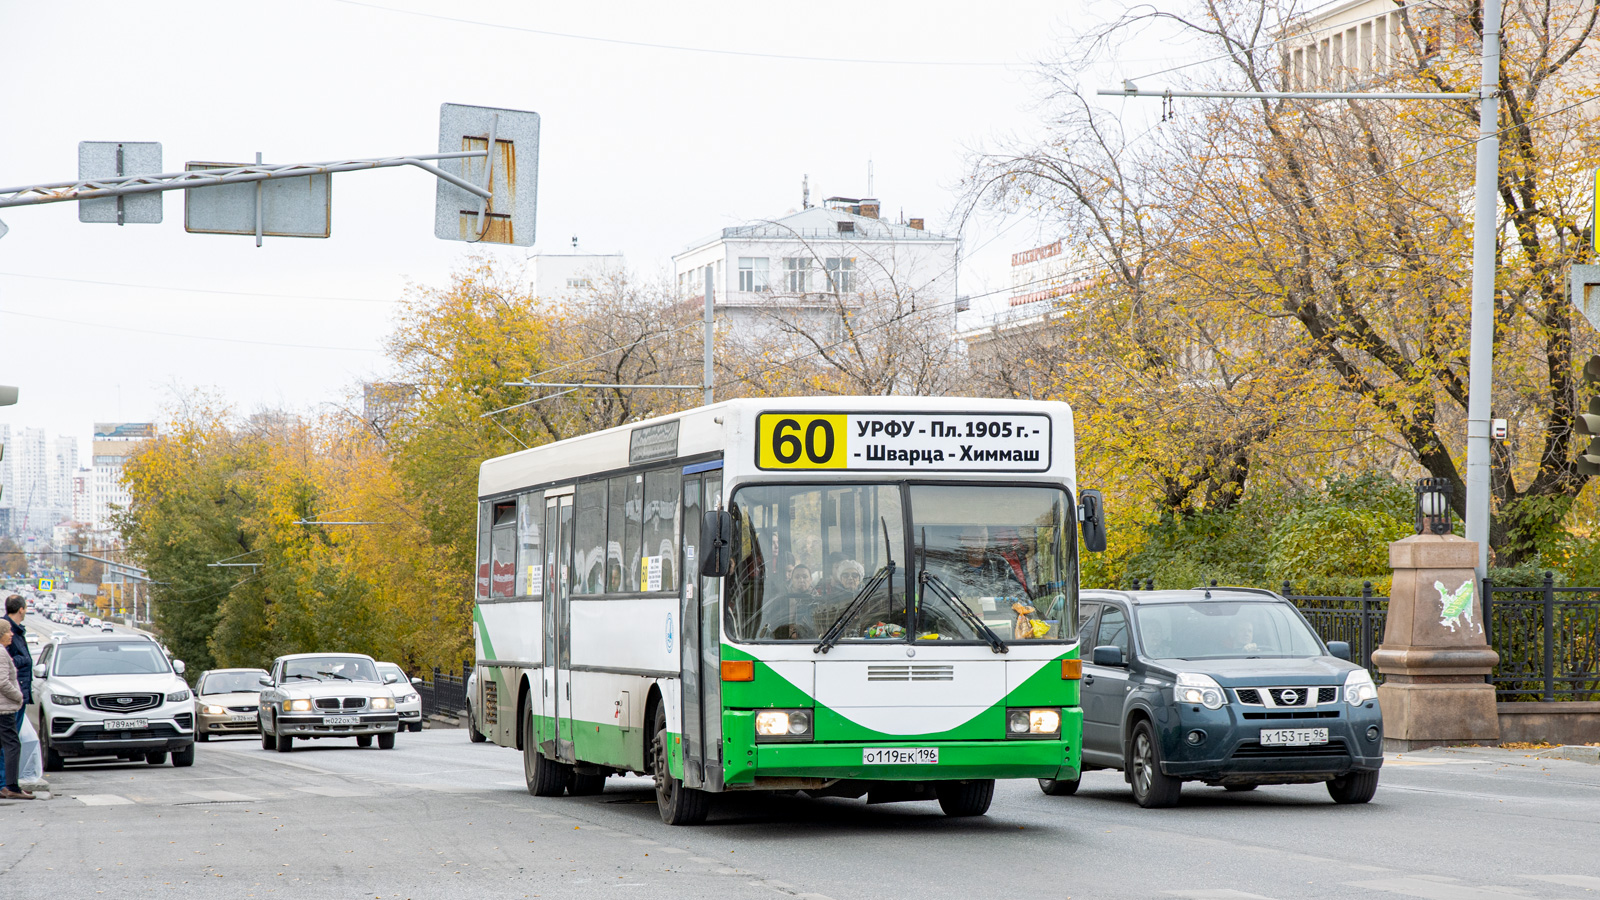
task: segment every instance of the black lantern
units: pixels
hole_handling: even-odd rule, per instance
[[[1452,529],[1450,499],[1453,488],[1451,480],[1447,478],[1421,478],[1416,483],[1415,527],[1417,534],[1432,533],[1438,535],[1450,534]]]

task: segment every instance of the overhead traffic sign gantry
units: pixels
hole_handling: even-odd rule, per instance
[[[451,104],[441,105],[439,153],[282,164],[244,164],[189,162],[183,172],[159,173],[162,145],[152,142],[84,142],[79,145],[80,177],[76,181],[0,188],[0,208],[79,201],[81,222],[152,225],[161,221],[161,193],[172,190],[186,191],[185,229],[195,232],[255,235],[259,247],[263,235],[326,237],[331,234],[331,174],[411,165],[429,172],[441,181],[436,196],[435,233],[440,239],[528,246],[534,244],[539,120],[535,112]]]

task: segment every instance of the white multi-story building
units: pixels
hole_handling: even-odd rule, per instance
[[[0,509],[10,509],[14,507],[15,494],[13,473],[16,448],[12,442],[12,430],[10,424],[0,424]]]
[[[78,444],[76,437],[62,435],[56,438],[52,443],[50,449],[50,504],[52,508],[67,512],[72,508],[73,480],[79,469]]]
[[[116,511],[127,508],[132,501],[122,477],[123,466],[127,459],[137,451],[141,443],[155,435],[155,425],[148,423],[96,423],[92,465],[92,507],[89,521],[95,530],[104,531],[113,527],[112,517]]]
[[[603,254],[578,252],[575,239],[571,253],[539,253],[529,257],[531,283],[535,296],[542,299],[570,299],[592,286],[597,279],[622,273],[626,267],[622,254]]]
[[[1287,89],[1346,89],[1380,80],[1404,60],[1426,59],[1446,48],[1468,44],[1467,20],[1456,11],[1432,7],[1413,8],[1403,13],[1394,0],[1344,0],[1308,10],[1280,33],[1285,36],[1282,52]],[[1408,34],[1403,16],[1409,14],[1411,27]]]
[[[717,234],[696,242],[673,257],[677,294],[687,302],[703,304],[706,275],[712,276],[714,312],[734,330],[735,336],[760,334],[777,316],[829,328],[839,323],[841,312],[883,302],[914,300],[925,308],[948,308],[952,330],[955,324],[959,239],[926,231],[922,218],[894,224],[881,218],[878,200],[832,197],[820,207],[808,207],[775,219],[724,228]]]
[[[94,507],[93,498],[93,469],[81,468],[72,476],[71,515],[73,521],[79,523],[89,523],[93,521]]]

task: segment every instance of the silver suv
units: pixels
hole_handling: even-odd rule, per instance
[[[194,762],[194,716],[192,695],[182,676],[185,667],[181,660],[170,660],[159,644],[143,636],[101,634],[54,641],[42,650],[35,671],[33,691],[40,708],[40,743],[46,771],[61,771],[67,758],[115,756],[127,760],[142,758],[151,765],[163,764],[170,753],[173,766],[188,767]]]

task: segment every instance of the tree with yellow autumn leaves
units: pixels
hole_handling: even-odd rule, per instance
[[[1139,133],[1124,131],[1120,113],[1096,106],[1076,82],[1095,53],[1153,24],[1179,31],[1219,57],[1173,87],[1271,91],[1291,85],[1283,46],[1293,47],[1299,6],[1213,0],[1177,12],[1138,7],[1085,39],[1079,66],[1051,69],[1056,91],[1043,135],[976,158],[968,185],[975,201],[1047,217],[1083,255],[1078,277],[1091,285],[1047,314],[1043,323],[1005,337],[1013,347],[977,361],[991,390],[1013,394],[1023,382],[1075,404],[1082,417],[1083,465],[1138,506],[1156,495],[1155,513],[1182,516],[1227,507],[1252,483],[1292,484],[1339,472],[1376,471],[1451,478],[1457,515],[1462,513],[1475,102],[1180,100],[1164,121]],[[1600,106],[1594,4],[1546,0],[1506,8],[1500,85],[1506,130],[1501,145],[1494,413],[1512,423],[1512,440],[1494,445],[1492,546],[1502,564],[1533,554],[1559,524],[1586,480],[1574,467],[1575,344],[1593,339],[1573,324],[1563,272],[1587,247],[1589,181],[1599,158],[1588,132]],[[1329,72],[1327,87],[1442,92],[1473,92],[1482,27],[1476,3],[1443,0],[1399,8],[1402,48],[1373,73]]]

